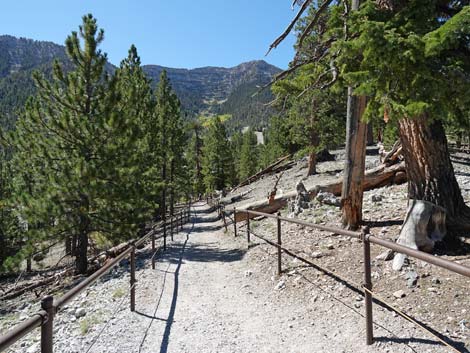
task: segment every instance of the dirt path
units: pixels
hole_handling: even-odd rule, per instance
[[[241,237],[236,239],[224,233],[213,214],[207,214],[207,206],[197,205],[195,209],[194,225],[186,225],[186,232],[180,233],[159,261],[155,271],[148,268],[137,273],[141,278],[138,283],[136,313],[130,314],[127,309],[121,311],[101,335],[90,352],[308,352],[442,352],[444,347],[436,347],[433,341],[417,338],[420,349],[413,350],[406,339],[389,339],[390,333],[379,329],[376,333],[379,337],[378,342],[369,348],[364,345],[364,322],[359,312],[353,313],[329,296],[312,292],[311,301],[299,302],[295,296],[284,294],[277,278],[268,281],[260,279],[270,274],[258,273],[254,261],[246,250],[246,245]],[[78,351],[83,352],[88,340]]]

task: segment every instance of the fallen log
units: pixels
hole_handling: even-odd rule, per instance
[[[401,163],[390,166],[381,165],[375,168],[366,171],[363,183],[363,189],[366,191],[392,184],[401,184],[407,181],[406,174],[405,163],[401,161]],[[251,204],[239,206],[235,218],[236,222],[244,221],[247,217],[245,212],[239,212],[243,210],[252,210],[267,213],[273,213],[286,206],[289,199],[296,196],[297,192],[295,190],[283,194],[270,202],[267,200],[260,200]],[[328,192],[340,197],[342,188],[342,178],[338,178],[329,183],[312,187],[307,189],[310,200],[314,199],[319,192]],[[250,216],[251,219],[256,216]]]
[[[286,155],[270,165],[261,171],[251,176],[239,184],[230,191],[232,193],[239,188],[247,185],[261,178],[265,174],[273,172],[275,168],[285,161],[291,157],[291,155]]]

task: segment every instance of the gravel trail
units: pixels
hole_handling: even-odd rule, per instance
[[[169,245],[168,250],[159,256],[155,270],[151,269],[149,256],[140,259],[137,264],[136,313],[129,312],[127,291],[129,278],[126,264],[84,293],[58,315],[55,328],[55,351],[67,353],[78,352],[195,352],[199,353],[214,352],[290,352],[341,353],[364,352],[440,352],[446,349],[423,336],[417,338],[417,333],[393,319],[393,331],[403,338],[397,339],[392,332],[376,327],[376,344],[366,347],[362,310],[347,305],[330,294],[321,292],[312,288],[300,293],[294,288],[285,288],[283,280],[272,274],[272,270],[259,266],[261,245],[255,245],[248,251],[244,237],[234,238],[231,232],[225,233],[214,212],[210,214],[206,205],[196,203],[191,220]],[[37,352],[39,347],[37,336],[13,348],[15,352]],[[78,308],[83,308],[86,316],[75,319]],[[383,324],[385,319],[379,311],[378,320]]]
[[[124,328],[125,321],[109,327],[91,351],[100,352],[290,352],[412,352],[412,348],[400,342],[385,342],[381,339],[375,345],[368,347],[364,344],[365,335],[363,318],[341,305],[329,296],[306,303],[297,301],[292,297],[280,295],[280,288],[270,281],[262,281],[256,273],[254,261],[247,254],[245,241],[240,237],[235,239],[224,232],[214,214],[207,213],[207,206],[197,205],[192,225],[187,225],[184,232],[177,236],[167,251],[158,261],[156,270],[145,269],[143,279],[138,283],[137,312],[131,315],[126,309],[122,314],[128,323]],[[385,336],[390,333],[380,331],[376,334]]]

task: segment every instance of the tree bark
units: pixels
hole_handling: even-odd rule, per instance
[[[77,245],[76,262],[75,260],[76,266],[76,273],[81,274],[86,274],[88,269],[88,259],[87,255],[88,249],[88,242],[90,219],[85,215],[80,216],[80,228],[79,233],[77,237]]]
[[[367,124],[367,145],[370,146],[374,145],[374,138],[373,127],[371,123]]]
[[[353,88],[349,86],[348,91],[347,125],[346,138],[346,159],[345,164],[341,198],[342,212],[342,222],[344,227],[353,230],[357,229],[362,221],[363,182],[365,166],[366,144],[367,124],[360,121],[366,105],[366,96],[357,97],[353,95]]]
[[[307,177],[312,175],[316,174],[317,157],[315,151],[311,151],[309,154],[308,164]]]
[[[410,199],[422,200],[427,201],[444,208],[447,213],[446,223],[449,231],[458,232],[470,230],[470,210],[465,204],[455,176],[448,149],[446,135],[442,124],[439,120],[429,121],[426,114],[412,119],[406,118],[399,120],[399,128],[408,176],[408,194]]]
[[[66,236],[65,239],[65,254],[70,255],[72,250],[72,240],[71,236]]]

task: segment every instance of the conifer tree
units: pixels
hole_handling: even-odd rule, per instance
[[[257,138],[254,132],[250,129],[243,134],[243,140],[242,145],[240,150],[240,154],[239,179],[244,180],[251,176],[251,175],[255,174],[258,162],[257,143]]]
[[[136,228],[147,214],[139,212],[139,191],[135,182],[135,156],[132,152],[140,133],[135,120],[125,115],[119,108],[120,98],[117,86],[117,76],[109,76],[105,71],[106,56],[98,48],[104,38],[104,32],[97,27],[96,19],[91,15],[85,15],[78,33],[73,31],[66,41],[66,51],[75,69],[66,75],[60,63],[55,62],[52,81],[48,81],[39,73],[33,74],[39,94],[28,102],[25,113],[19,120],[14,137],[15,147],[15,160],[19,178],[16,198],[25,218],[35,231],[29,231],[34,239],[60,238],[70,234],[77,235],[76,272],[86,273],[89,239],[92,234],[99,233],[115,241],[134,235]]]
[[[155,92],[156,103],[155,108],[155,112],[157,124],[159,131],[159,140],[161,151],[160,155],[161,161],[159,166],[161,169],[161,181],[162,185],[160,209],[160,216],[164,221],[166,218],[166,211],[169,206],[172,215],[175,198],[175,184],[186,171],[185,160],[183,155],[185,139],[184,128],[181,119],[180,103],[176,95],[173,91],[165,69],[161,74],[159,82]],[[169,198],[169,205],[166,199]]]
[[[212,192],[216,190],[222,190],[231,184],[231,175],[233,175],[234,170],[232,153],[227,135],[226,129],[219,116],[216,116],[209,125],[207,133],[204,139],[202,172],[203,174],[205,187],[207,192]]]
[[[128,53],[128,57],[122,61],[119,70],[117,71],[118,81],[118,89],[120,96],[119,109],[127,118],[134,121],[132,127],[136,130],[132,133],[137,137],[133,144],[133,149],[127,152],[134,156],[133,172],[137,176],[134,181],[139,194],[143,203],[141,205],[146,211],[150,210],[154,211],[158,207],[161,185],[159,184],[160,176],[158,170],[158,166],[161,161],[160,155],[162,148],[158,143],[159,132],[154,112],[154,102],[152,98],[152,91],[150,85],[150,81],[146,76],[141,67],[141,63],[136,47],[132,45]]]
[[[190,124],[190,131],[191,137],[189,141],[188,147],[187,156],[188,167],[190,172],[191,177],[191,190],[192,194],[199,197],[204,193],[204,185],[202,173],[202,154],[203,142],[202,135],[203,131],[202,126],[200,122],[196,120]]]

